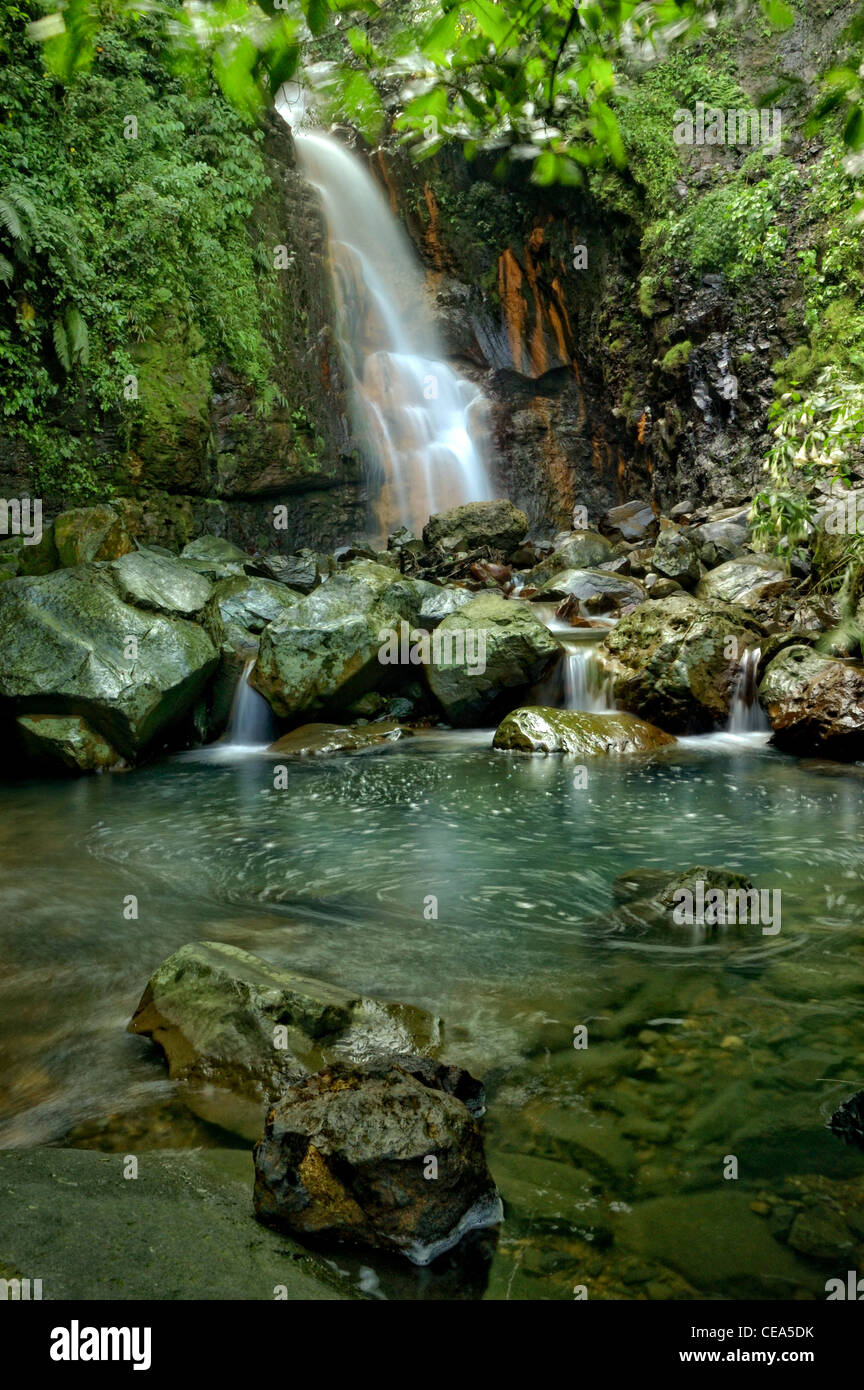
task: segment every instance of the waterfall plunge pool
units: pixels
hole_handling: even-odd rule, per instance
[[[487,1080],[487,1155],[505,1201],[506,1220],[483,1286],[463,1282],[464,1297],[571,1298],[578,1283],[594,1297],[822,1297],[828,1270],[788,1244],[788,1227],[821,1183],[841,1208],[862,1160],[824,1127],[835,1105],[863,1085],[864,946],[859,927],[864,898],[860,835],[864,782],[861,768],[782,757],[759,735],[690,738],[648,760],[591,760],[586,786],[575,786],[568,759],[494,753],[489,732],[423,734],[366,754],[293,763],[287,789],[273,789],[273,758],[222,745],[120,776],[10,785],[0,838],[3,952],[0,1019],[0,1144],[11,1147],[63,1142],[133,1148],[227,1142],[186,1115],[154,1049],[123,1031],[152,970],[173,951],[193,938],[228,941],[296,970],[369,994],[417,1003],[444,1018],[444,1055]],[[615,926],[611,881],[636,868],[684,869],[697,863],[745,871],[759,887],[783,890],[783,929],[776,938],[726,933],[707,942]],[[337,1256],[346,1281],[380,1296],[433,1297],[430,1276]],[[727,1156],[738,1158],[738,1180],[723,1180]],[[138,898],[138,920],[123,917],[130,894]],[[423,917],[428,896],[437,898],[437,921]],[[588,1029],[588,1048],[572,1046],[579,1025]]]

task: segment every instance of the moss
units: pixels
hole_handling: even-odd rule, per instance
[[[675,374],[686,366],[694,345],[688,339],[672,346],[663,357],[661,364],[661,370],[670,374]]]

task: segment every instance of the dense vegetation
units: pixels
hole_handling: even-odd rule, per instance
[[[808,163],[761,151],[716,167],[696,197],[676,198],[680,154],[667,136],[676,109],[703,101],[725,107],[748,105],[733,59],[737,30],[703,0],[609,0],[588,4],[525,0],[377,4],[372,0],[231,0],[187,10],[173,0],[69,0],[53,14],[35,2],[7,6],[0,17],[0,281],[4,304],[0,325],[3,432],[24,440],[42,479],[62,476],[69,491],[106,490],[92,469],[92,440],[97,431],[123,453],[136,420],[136,344],[166,336],[166,325],[182,324],[205,355],[241,372],[264,402],[275,393],[266,301],[247,223],[266,184],[259,119],[280,83],[303,74],[321,109],[377,137],[390,128],[421,161],[455,141],[500,177],[517,162],[537,184],[581,184],[603,216],[625,217],[641,240],[640,310],[646,315],[682,274],[722,274],[732,290],[755,279],[787,285],[791,265],[807,302],[800,346],[775,366],[774,441],[764,461],[770,482],[757,507],[765,540],[775,544],[806,523],[800,473],[848,472],[864,431],[864,324],[858,190],[864,135],[859,57],[864,21],[858,17],[845,35],[840,61],[825,73],[818,105],[795,113],[822,144]],[[747,19],[763,37],[794,22],[796,5],[758,0]],[[668,373],[686,367],[690,342],[677,342],[663,358]]]

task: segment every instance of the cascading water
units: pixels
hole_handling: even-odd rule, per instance
[[[275,720],[268,702],[248,681],[256,661],[254,657],[247,662],[235,692],[224,742],[232,746],[245,747],[258,747],[265,746],[272,742],[276,733]]]
[[[424,278],[409,241],[363,162],[335,139],[317,130],[293,129],[301,169],[320,195],[326,221],[339,322],[338,331],[350,387],[354,430],[371,477],[376,522],[382,532],[402,524],[419,533],[431,513],[461,503],[491,499],[492,494],[482,455],[487,405],[477,388],[457,376],[443,359],[443,351],[424,303]],[[291,112],[279,108],[290,124]]]
[[[602,630],[574,629],[565,620],[557,618],[553,605],[532,604],[534,611],[564,647],[564,654],[560,663],[536,690],[536,701],[556,708],[594,713],[612,712],[616,709],[612,691],[612,681],[600,655],[599,645],[603,635]]]
[[[730,734],[742,734],[768,731],[770,725],[757,697],[757,678],[761,652],[759,647],[748,648],[742,656],[731,702],[727,730]]]

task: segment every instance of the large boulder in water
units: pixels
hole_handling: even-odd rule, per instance
[[[485,1157],[480,1127],[462,1101],[437,1086],[435,1074],[397,1065],[332,1066],[289,1090],[268,1114],[264,1138],[255,1146],[255,1211],[263,1223],[316,1242],[332,1242],[399,1253],[421,1266],[455,1245],[467,1230],[499,1222],[503,1212]]]
[[[844,760],[864,759],[864,665],[823,655],[804,645],[793,645],[785,648],[768,664],[759,687],[759,699],[769,718],[777,746],[797,754],[818,754]]]
[[[567,711],[544,707],[523,707],[508,714],[496,730],[493,742],[494,747],[502,750],[541,753],[562,752],[575,755],[620,754],[648,751],[677,742],[673,736],[630,714],[618,712],[591,713],[580,711]]]
[[[380,655],[388,634],[398,631],[403,620],[412,626],[418,622],[426,591],[437,587],[413,580],[373,561],[358,560],[333,573],[310,594],[299,599],[291,610],[263,630],[252,682],[281,717],[327,709],[344,710],[365,693],[393,677],[393,669]]]
[[[487,592],[477,595],[469,604],[445,619],[435,633],[426,670],[429,686],[452,724],[468,724],[475,722],[501,702],[518,703],[519,695],[542,678],[561,655],[562,647],[525,602],[504,599],[500,594]]]
[[[79,715],[58,716],[35,714],[17,716],[16,725],[21,742],[28,759],[50,763],[61,762],[72,771],[100,771],[122,763],[119,753]]]
[[[216,666],[217,654],[207,634],[193,622],[152,611],[142,611],[120,598],[109,565],[91,565],[59,570],[45,576],[13,579],[0,586],[0,697],[9,702],[14,715],[46,714],[79,716],[125,758],[133,758],[186,713]]]
[[[759,642],[762,631],[749,615],[727,604],[701,601],[683,592],[642,605],[620,621],[604,640],[613,676],[613,687],[617,703],[648,721],[676,733],[706,731],[726,722],[731,696],[739,675],[741,653]]]
[[[431,516],[423,531],[423,541],[428,548],[436,547],[446,552],[471,551],[486,548],[507,555],[517,547],[528,531],[528,517],[506,499],[466,504]]]
[[[165,1054],[171,1077],[183,1080],[186,1104],[203,1117],[253,1139],[261,1135],[266,1104],[290,1085],[338,1057],[361,1061],[374,1056],[432,1051],[440,1040],[441,1021],[410,1005],[373,1000],[281,968],[226,943],[200,942],[184,946],[165,961],[152,976],[128,1026],[130,1032],[152,1037]]]

